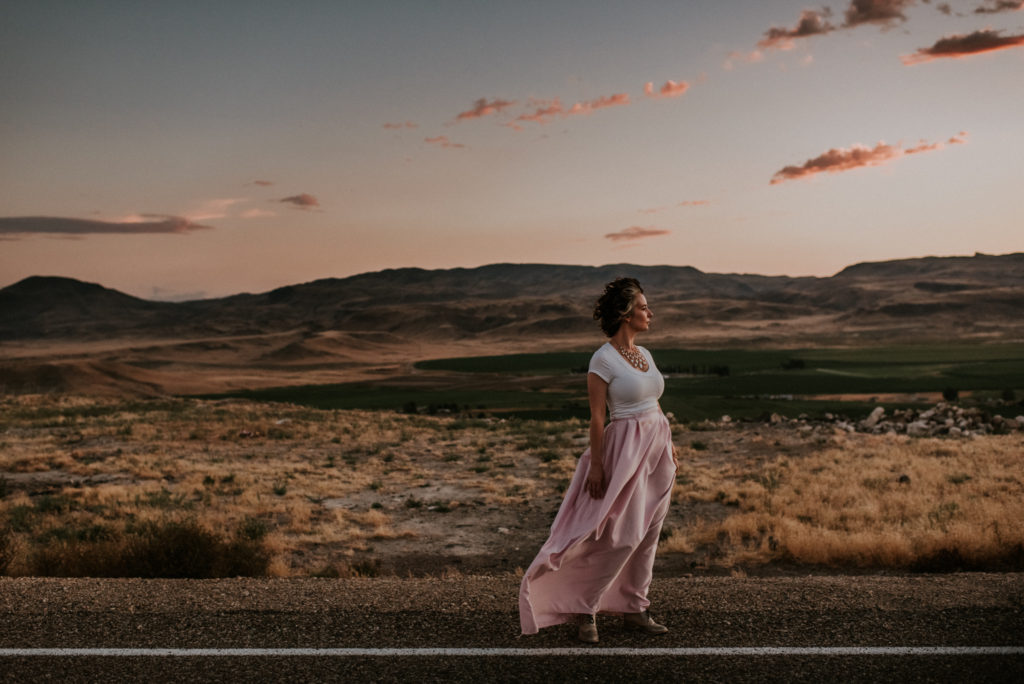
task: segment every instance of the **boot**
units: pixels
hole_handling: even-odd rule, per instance
[[[578,621],[578,630],[577,637],[579,641],[586,643],[598,643],[599,639],[596,624],[596,620],[594,615],[580,615]]]
[[[627,613],[623,614],[623,624],[626,629],[640,632],[651,635],[659,635],[667,632],[669,628],[655,622],[646,610],[639,613]]]

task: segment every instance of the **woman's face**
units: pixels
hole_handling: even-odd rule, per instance
[[[649,307],[645,295],[639,292],[634,298],[632,311],[626,321],[627,325],[636,332],[647,331],[653,318],[653,312]]]

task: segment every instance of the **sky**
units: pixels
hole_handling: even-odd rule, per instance
[[[441,0],[208,2],[0,0],[0,288],[35,274],[73,277],[151,299],[174,300],[214,297],[390,268],[453,268],[498,263],[687,265],[709,272],[828,276],[855,262],[933,256],[1024,251],[1024,1],[829,0],[823,6],[788,0],[623,1],[551,0],[498,3]]]

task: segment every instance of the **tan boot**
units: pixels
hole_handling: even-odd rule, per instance
[[[598,643],[599,639],[596,624],[596,620],[594,615],[580,615],[578,621],[578,630],[577,637],[579,641],[586,643]]]
[[[651,635],[658,635],[667,633],[668,628],[656,622],[652,619],[647,611],[639,613],[627,613],[623,614],[623,624],[626,629],[645,633]]]

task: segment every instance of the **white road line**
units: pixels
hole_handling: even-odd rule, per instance
[[[813,647],[782,647],[707,647],[653,648],[594,647],[538,648],[224,648],[0,648],[0,657],[284,657],[323,657],[334,658],[357,657],[512,657],[609,656],[831,656],[967,656],[990,655],[1024,655],[1024,646],[969,647],[965,646]]]

